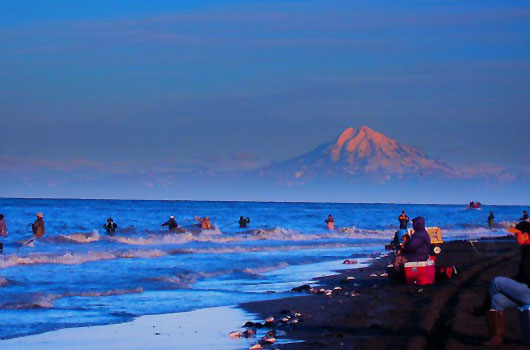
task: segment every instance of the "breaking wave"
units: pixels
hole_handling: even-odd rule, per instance
[[[19,300],[11,301],[0,304],[0,309],[26,309],[49,308],[53,308],[54,301],[61,298],[70,297],[101,297],[139,293],[143,293],[144,289],[141,287],[131,289],[120,289],[104,291],[69,292],[62,294],[46,294],[38,293],[21,296]]]
[[[33,253],[23,257],[15,255],[10,255],[0,260],[0,268],[8,268],[13,266],[22,265],[51,264],[57,264],[76,265],[94,261],[118,259],[119,258],[146,258],[159,257],[167,254],[167,253],[157,249],[153,249],[151,250],[137,250],[115,251],[108,251],[94,252],[90,251],[86,253],[76,253],[68,252],[64,254],[38,253]]]

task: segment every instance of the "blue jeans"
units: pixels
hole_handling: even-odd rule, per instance
[[[530,304],[530,288],[525,284],[506,277],[495,277],[490,285],[491,304],[491,308],[498,311],[502,311],[506,308],[522,306],[523,305]]]

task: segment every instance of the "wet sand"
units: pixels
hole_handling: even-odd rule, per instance
[[[177,349],[192,349],[199,350],[208,349],[231,350],[246,349],[254,343],[254,339],[232,339],[227,336],[229,328],[238,327],[254,316],[234,307],[215,307],[180,313],[141,316],[130,322],[119,324],[62,329],[41,334],[6,340],[0,340],[0,350],[56,350],[60,349],[79,350],[86,350],[97,349],[104,350]]]
[[[482,305],[487,293],[489,282],[496,276],[514,276],[518,268],[520,253],[512,240],[483,240],[475,243],[476,249],[468,242],[457,241],[444,244],[442,253],[437,260],[437,266],[456,266],[458,274],[451,279],[439,280],[433,286],[409,286],[398,284],[381,275],[391,260],[390,256],[376,260],[372,266],[356,270],[343,270],[339,274],[317,279],[314,284],[330,290],[339,285],[342,289],[331,296],[310,294],[283,299],[243,304],[243,309],[264,317],[275,316],[277,321],[288,309],[302,313],[297,324],[291,325],[278,322],[273,328],[285,331],[287,337],[305,342],[275,346],[280,349],[428,349],[482,349],[481,343],[489,338],[485,320],[482,315],[473,315],[474,310]],[[519,343],[520,333],[516,309],[507,311],[508,334],[501,349],[528,349]],[[348,295],[353,291],[359,294],[353,297]],[[355,280],[347,280],[347,276],[354,276]],[[375,272],[379,277],[371,277]]]

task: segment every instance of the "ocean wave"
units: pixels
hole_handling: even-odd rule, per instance
[[[57,294],[45,294],[39,293],[37,294],[29,295],[26,300],[16,300],[10,301],[0,304],[0,309],[26,309],[49,308],[53,308],[53,301],[61,296]]]
[[[277,264],[272,266],[266,266],[251,268],[246,268],[241,271],[248,274],[257,275],[258,275],[269,272],[283,269],[288,267],[290,265],[286,262],[281,262]]]
[[[100,240],[100,236],[99,231],[95,230],[90,233],[80,233],[82,232],[77,233],[48,237],[42,238],[43,241],[48,242],[61,243],[65,242],[72,243],[70,242],[81,243],[89,243],[96,242]]]
[[[9,255],[0,260],[0,268],[8,268],[13,266],[22,265],[51,264],[57,264],[76,265],[94,261],[109,260],[121,258],[146,258],[159,257],[167,254],[167,253],[157,249],[152,249],[150,250],[137,250],[115,251],[108,251],[94,252],[90,251],[86,253],[76,253],[68,252],[64,254],[38,253],[33,253],[22,257],[15,255]]]
[[[2,277],[0,277],[0,287],[3,287],[7,285],[8,284],[8,280],[6,278]]]
[[[133,289],[121,289],[102,291],[69,292],[62,294],[49,294],[37,293],[20,296],[18,300],[11,301],[0,304],[0,309],[26,309],[49,308],[53,308],[54,301],[61,298],[70,297],[102,297],[138,293],[142,293],[145,291],[141,286]]]

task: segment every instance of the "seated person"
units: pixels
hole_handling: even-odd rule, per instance
[[[487,314],[488,331],[491,337],[487,345],[492,347],[501,346],[506,329],[504,314],[504,309],[514,307],[530,304],[530,244],[523,244],[521,247],[522,256],[517,275],[513,278],[503,277],[498,277],[494,278],[490,285],[491,307]],[[515,228],[523,233],[530,234],[530,222],[526,221],[521,221]]]
[[[201,229],[207,229],[211,228],[211,225],[209,217],[207,216],[203,219],[197,216],[195,216],[195,219],[200,223],[201,227]]]
[[[394,266],[396,267],[407,262],[411,262],[426,261],[429,257],[431,246],[430,236],[429,235],[425,228],[425,219],[422,217],[415,217],[412,221],[414,232],[413,236],[404,245],[402,250],[398,252],[398,254],[394,260]]]
[[[246,228],[248,223],[250,223],[250,218],[248,217],[245,219],[242,215],[239,220],[239,224],[240,228]]]

